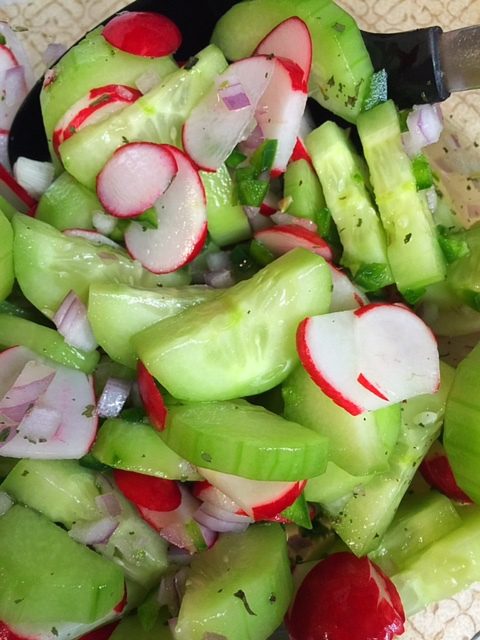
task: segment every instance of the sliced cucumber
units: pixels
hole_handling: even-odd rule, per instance
[[[367,475],[375,472],[388,470],[389,465],[389,457],[397,440],[400,429],[401,414],[399,405],[394,405],[378,411],[365,413],[358,416],[353,416],[337,405],[315,384],[302,366],[298,366],[282,385],[285,417],[315,431],[329,440],[329,459],[348,473],[354,475]]]
[[[25,297],[47,317],[52,318],[58,308],[68,293],[72,290],[86,303],[90,284],[99,282],[124,283],[134,286],[155,287],[166,285],[176,286],[188,283],[188,275],[184,270],[165,276],[157,276],[143,269],[139,262],[134,261],[122,250],[106,245],[97,245],[78,237],[69,237],[45,223],[18,213],[13,219],[14,235],[14,260],[16,277]]]
[[[437,239],[434,224],[424,195],[417,191],[416,183],[411,163],[402,145],[399,117],[393,101],[387,101],[360,115],[357,124],[383,226],[386,232],[389,263],[398,288],[404,293],[420,289],[428,285],[444,279],[446,270],[445,261]]]
[[[227,64],[223,55],[217,47],[210,45],[198,54],[194,65],[187,65],[166,77],[164,81],[152,89],[132,104],[100,123],[91,125],[78,132],[63,143],[60,148],[61,159],[67,171],[88,188],[94,190],[96,177],[114,151],[127,142],[141,141],[172,144],[180,147],[181,128],[191,109],[213,83],[214,78],[226,68]]]
[[[316,222],[317,216],[326,205],[322,188],[318,178],[311,164],[306,159],[299,159],[288,164],[284,177],[284,189],[283,194],[285,199],[291,199],[288,209],[288,213],[297,217],[309,219]]]
[[[173,450],[166,446],[159,434],[148,424],[137,422],[128,422],[124,420],[112,418],[105,421],[99,431],[91,452],[99,461],[112,467],[146,474],[164,478],[193,481],[201,478],[187,461],[176,454]]]
[[[295,339],[298,323],[307,316],[325,313],[329,308],[331,293],[331,275],[323,258],[304,249],[295,249],[269,264],[248,280],[238,283],[214,299],[186,310],[178,316],[166,319],[143,331],[133,338],[133,343],[141,360],[167,391],[177,398],[192,401],[225,400],[257,394],[272,388],[284,380],[298,361]]]
[[[447,279],[446,283],[453,296],[457,297],[466,304],[478,312],[480,309],[480,287],[479,283],[480,265],[480,228],[474,227],[466,231],[466,238],[468,246],[470,250],[469,254],[453,262],[447,269]]]
[[[2,586],[0,590],[0,619],[8,624],[37,623],[53,624],[64,621],[89,623],[103,618],[120,602],[124,593],[124,577],[122,571],[112,563],[69,537],[67,532],[32,510],[16,504],[0,520],[0,579]]]
[[[14,282],[13,251],[13,231],[9,220],[0,209],[0,236],[1,240],[0,247],[0,302],[9,296],[12,290]]]
[[[71,176],[64,171],[50,186],[40,199],[36,211],[35,217],[61,230],[72,228],[93,229],[92,218],[94,213],[103,212],[103,208],[95,194],[81,185]]]
[[[218,292],[207,287],[197,286],[178,288],[161,287],[156,290],[149,290],[131,287],[123,284],[107,283],[94,283],[89,287],[88,306],[88,316],[96,339],[99,344],[113,360],[131,368],[135,368],[137,357],[131,339],[135,334],[165,318],[176,315],[185,309],[217,296]]]
[[[102,514],[95,502],[95,498],[101,493],[97,485],[95,472],[79,465],[77,461],[71,460],[25,460],[20,460],[1,485],[1,490],[6,492],[18,502],[30,507],[43,514],[51,521],[61,523],[69,529],[76,520],[93,520],[101,518]]]
[[[290,17],[297,16],[305,21],[311,34],[313,46],[312,70],[310,81],[310,94],[323,106],[350,122],[354,122],[361,109],[370,84],[370,79],[373,74],[373,67],[360,32],[353,18],[331,0],[249,0],[235,5],[218,21],[212,36],[212,41],[220,47],[228,59],[234,60],[251,55],[264,36],[281,22]]]
[[[148,630],[144,628],[141,620],[138,615],[132,615],[123,618],[108,640],[175,640],[171,632],[168,621],[157,620]]]
[[[333,504],[341,501],[346,502],[355,494],[361,493],[365,484],[371,480],[372,474],[364,476],[353,475],[348,473],[332,462],[328,462],[327,468],[324,473],[316,477],[309,479],[306,485],[304,493],[307,501],[323,504]]]
[[[167,416],[167,425],[161,436],[171,448],[194,465],[258,480],[294,481],[316,476],[324,470],[327,463],[327,440],[308,429],[280,417],[259,406],[251,405],[244,401],[194,403],[170,407]]]
[[[58,122],[68,109],[92,89],[112,84],[121,84],[134,87],[137,79],[144,73],[149,72],[158,75],[159,81],[178,67],[171,57],[154,58],[132,55],[110,45],[102,35],[102,28],[100,27],[90,33],[70,50],[53,68],[51,72],[52,81],[44,84],[40,97],[43,118],[48,140],[51,146],[53,132]]]
[[[341,262],[355,276],[359,270],[374,266],[382,269],[384,276],[376,288],[391,284],[393,279],[388,262],[385,233],[366,186],[359,160],[347,137],[347,133],[331,121],[327,121],[308,135],[306,143],[316,171],[320,179],[327,204],[337,228],[343,248]]]
[[[202,640],[207,637],[224,637],[230,640],[261,639],[269,637],[281,623],[289,604],[293,589],[287,551],[285,534],[280,526],[275,524],[250,526],[243,534],[222,534],[211,549],[194,556],[187,579],[185,596],[182,601],[174,634],[175,640]]]

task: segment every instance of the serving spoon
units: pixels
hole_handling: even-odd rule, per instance
[[[400,108],[407,108],[415,104],[440,102],[446,99],[451,92],[480,87],[480,26],[476,26],[445,32],[438,25],[411,31],[387,34],[361,32],[375,70],[385,69],[387,73],[388,96],[393,99]],[[120,11],[149,11],[161,13],[172,19],[179,27],[183,36],[183,44],[177,53],[178,59],[186,59],[200,50],[207,44],[217,20],[235,4],[235,0],[205,0],[201,2],[189,0],[135,0]],[[12,164],[21,156],[42,160],[50,160],[49,152],[41,114],[40,99],[43,78],[40,78],[29,93],[16,115],[11,127],[8,146],[9,157]],[[315,103],[313,111],[313,118],[319,122],[334,116]],[[103,24],[119,13],[117,11],[106,19]]]

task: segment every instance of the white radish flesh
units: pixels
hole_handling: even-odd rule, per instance
[[[166,145],[144,142],[128,143],[119,148],[107,162],[97,178],[97,195],[102,205],[108,213],[116,217],[125,218],[137,216],[151,208],[167,189],[179,170],[174,157]]]
[[[277,257],[297,247],[302,247],[322,256],[327,260],[331,260],[333,257],[332,251],[327,242],[316,233],[306,229],[302,226],[290,224],[288,225],[279,225],[269,228],[257,231],[254,235],[255,239],[263,244]]]
[[[189,262],[199,253],[205,243],[207,231],[206,201],[204,188],[198,172],[188,157],[178,149],[169,146],[168,148],[174,157],[178,167],[178,173],[162,197],[157,200],[154,206],[157,212],[158,229],[145,229],[138,222],[132,222],[125,233],[125,242],[129,253],[147,269],[155,273],[167,273],[175,271]]]
[[[330,307],[330,312],[342,311],[356,309],[369,303],[367,296],[357,287],[350,280],[346,273],[329,263],[329,267],[331,272],[333,289]]]

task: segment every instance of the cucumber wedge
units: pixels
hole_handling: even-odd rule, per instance
[[[169,407],[166,428],[160,434],[168,446],[195,465],[256,480],[296,481],[319,475],[325,469],[327,462],[327,440],[312,431],[269,412],[261,406],[251,405],[244,401],[231,402],[192,403]]]
[[[4,300],[12,291],[14,280],[13,255],[13,231],[9,220],[0,209],[0,236],[1,240],[0,247],[0,302]]]
[[[295,249],[272,262],[248,280],[238,283],[214,299],[186,310],[179,315],[166,319],[139,333],[132,339],[139,357],[155,378],[176,398],[191,401],[227,400],[257,394],[274,387],[285,379],[298,361],[295,338],[298,325],[305,317],[328,312],[331,294],[331,278],[329,269],[323,258],[304,249]]]
[[[228,59],[234,60],[251,55],[262,39],[279,23],[292,16],[297,16],[306,22],[312,37],[313,49],[312,68],[310,82],[310,94],[326,108],[350,122],[354,122],[362,108],[373,73],[373,67],[360,32],[353,18],[341,8],[330,0],[248,0],[235,5],[218,21],[212,36],[212,41],[220,47]]]
[[[418,192],[411,162],[403,148],[398,114],[393,101],[387,101],[360,115],[357,122],[358,130],[362,144],[383,226],[386,232],[389,262],[397,287],[404,293],[417,290],[444,279],[446,270],[446,264],[438,242],[432,217],[426,202],[425,196]]]
[[[207,637],[224,637],[230,640],[261,639],[268,638],[281,623],[289,604],[293,591],[292,581],[287,553],[285,533],[278,524],[252,525],[242,534],[223,534],[211,549],[194,556],[187,579],[185,596],[182,601],[174,634],[175,640],[202,640]]]
[[[96,340],[112,360],[135,369],[137,358],[131,339],[135,334],[165,318],[179,314],[185,309],[218,296],[218,291],[201,286],[197,286],[177,288],[163,287],[153,290],[140,289],[121,284],[109,283],[95,283],[90,286],[88,300],[88,315]]]
[[[176,286],[188,284],[189,277],[187,272],[181,271],[165,276],[157,276],[142,268],[140,264],[129,257],[125,251],[106,245],[96,245],[82,238],[67,236],[48,224],[29,217],[18,214],[13,218],[14,235],[14,263],[17,280],[25,297],[47,317],[52,318],[58,308],[68,293],[72,290],[86,303],[90,284],[100,282],[121,283],[148,288],[154,288],[165,285]]]
[[[191,109],[213,83],[214,78],[226,68],[227,64],[223,55],[217,47],[211,45],[199,52],[193,66],[187,65],[167,76],[162,83],[152,89],[134,103],[111,116],[103,122],[86,127],[64,142],[59,149],[64,168],[81,183],[94,191],[96,177],[114,151],[125,143],[139,141],[173,144],[180,147],[181,128]]]
[[[145,629],[139,616],[134,615],[123,618],[108,640],[174,640],[173,636],[167,621],[157,620],[149,629]]]
[[[284,188],[283,197],[292,200],[288,207],[288,213],[297,217],[304,218],[316,221],[317,217],[326,206],[325,200],[321,185],[317,176],[309,161],[302,159],[289,162],[284,177]]]

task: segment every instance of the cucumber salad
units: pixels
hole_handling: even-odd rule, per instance
[[[355,20],[330,0],[244,0],[227,11],[215,26],[210,42],[186,61],[178,55],[183,33],[167,16],[148,12],[122,12],[84,37],[45,73],[40,100],[51,158],[47,163],[22,157],[10,168],[5,145],[12,119],[31,82],[14,33],[4,24],[0,30],[0,449],[0,639],[7,640],[268,640],[282,625],[291,640],[389,640],[403,634],[407,617],[480,581],[480,347],[475,347],[455,368],[446,362],[436,339],[480,331],[480,233],[462,222],[424,148],[438,141],[443,127],[439,106],[424,104],[402,112],[388,97],[385,72],[374,70]],[[320,103],[328,115],[314,117]]]

